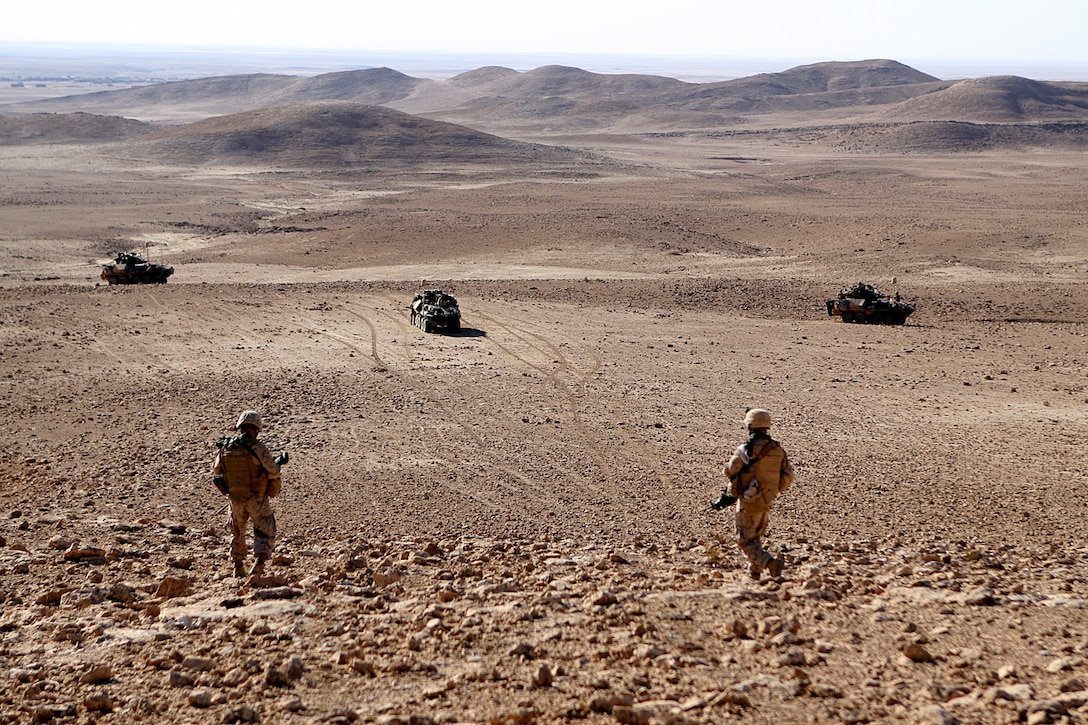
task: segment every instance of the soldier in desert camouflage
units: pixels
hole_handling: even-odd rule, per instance
[[[281,466],[288,462],[288,454],[284,452],[274,458],[267,447],[256,438],[262,427],[261,415],[256,411],[248,410],[242,412],[235,426],[239,434],[221,439],[212,469],[213,481],[218,489],[230,498],[232,540],[231,549],[235,576],[244,576],[247,551],[246,532],[247,524],[252,520],[254,535],[253,546],[256,562],[249,574],[259,576],[263,574],[266,561],[271,556],[276,532],[276,520],[269,499],[277,496],[281,488]]]
[[[725,475],[731,482],[720,497],[711,504],[712,508],[720,510],[736,503],[735,517],[738,546],[748,560],[750,577],[758,580],[765,569],[774,577],[779,576],[784,565],[784,556],[774,557],[762,547],[762,537],[768,528],[770,511],[777,495],[789,488],[793,481],[793,470],[785,451],[779,443],[770,437],[771,415],[764,409],[749,409],[744,422],[749,435],[748,440],[736,449],[725,468]]]

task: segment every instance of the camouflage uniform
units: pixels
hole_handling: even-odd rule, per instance
[[[786,453],[780,444],[769,436],[770,416],[764,410],[750,410],[746,419],[750,434],[748,442],[738,447],[726,466],[725,474],[730,480],[729,493],[737,499],[735,519],[738,545],[749,561],[751,577],[758,579],[765,568],[769,568],[775,577],[779,574],[784,563],[782,558],[776,558],[763,549],[761,539],[769,526],[769,516],[774,499],[793,483],[793,470]]]
[[[242,574],[247,553],[246,526],[252,520],[254,533],[254,552],[257,562],[252,573],[262,574],[264,563],[271,555],[276,534],[276,521],[269,499],[278,495],[281,487],[280,463],[272,455],[267,447],[248,431],[244,431],[219,448],[213,464],[212,471],[213,479],[224,483],[230,499],[232,540],[231,553],[237,576]],[[260,417],[253,411],[244,411],[236,427],[240,430],[251,425],[260,431]],[[240,446],[245,454],[231,456],[228,450],[233,442],[235,451]]]

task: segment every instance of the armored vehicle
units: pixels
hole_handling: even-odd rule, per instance
[[[104,265],[100,277],[110,285],[121,284],[165,283],[174,270],[171,266],[150,263],[137,254],[129,252],[122,252],[117,254],[113,262]]]
[[[871,285],[860,282],[854,285],[843,289],[835,299],[826,300],[828,316],[840,316],[844,322],[879,324],[902,325],[915,310],[916,305],[900,301],[898,291],[893,298],[880,292]]]
[[[460,330],[461,314],[456,299],[451,295],[439,290],[424,290],[416,294],[410,307],[412,324],[429,333],[437,331],[456,332]]]

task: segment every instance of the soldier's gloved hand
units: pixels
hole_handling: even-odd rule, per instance
[[[287,464],[289,461],[289,457],[288,452],[285,451],[280,454],[276,456],[274,460],[276,464],[281,466]]]
[[[727,493],[723,492],[718,499],[714,500],[710,505],[714,510],[722,510],[736,503],[737,499]]]

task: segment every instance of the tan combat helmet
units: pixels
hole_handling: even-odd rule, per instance
[[[242,427],[246,425],[251,425],[255,427],[259,433],[263,426],[260,414],[256,411],[252,410],[246,410],[241,413],[235,426],[236,430],[241,430]]]
[[[746,428],[750,430],[757,429],[769,429],[772,424],[770,413],[763,409],[756,408],[748,411],[745,417],[744,421]]]

